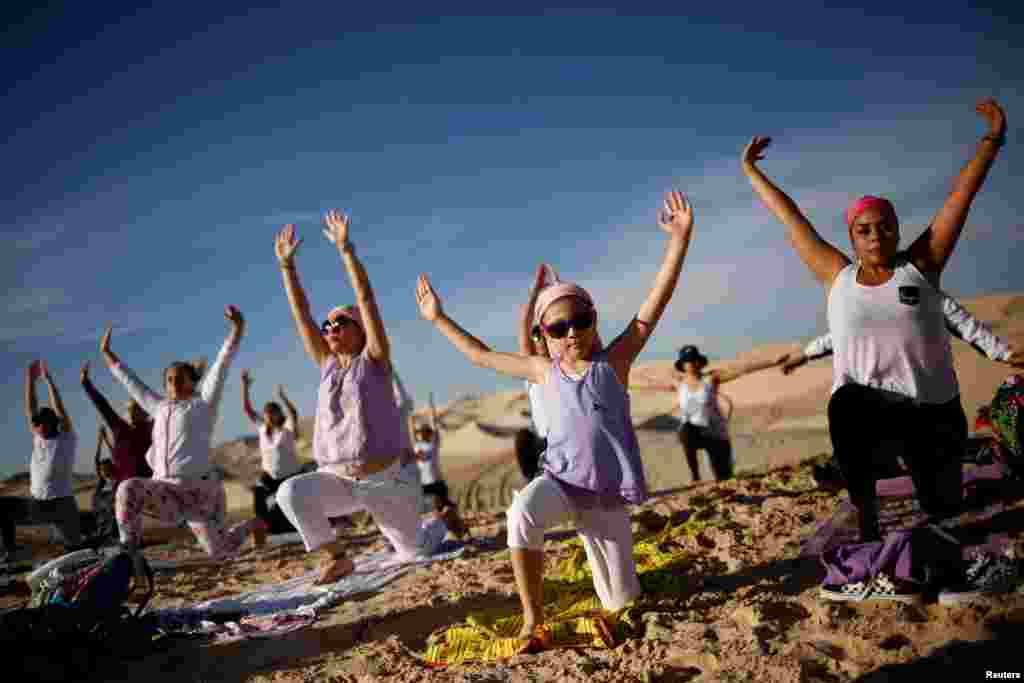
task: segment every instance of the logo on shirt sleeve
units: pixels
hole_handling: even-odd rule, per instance
[[[898,293],[900,302],[906,305],[915,306],[920,303],[920,288],[917,286],[900,286],[898,289]]]

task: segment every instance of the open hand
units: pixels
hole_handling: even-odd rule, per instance
[[[416,295],[421,317],[428,321],[435,322],[442,313],[442,308],[440,299],[434,290],[425,273],[418,277]]]
[[[664,208],[659,210],[658,217],[658,224],[661,229],[671,235],[684,235],[693,229],[693,210],[685,195],[681,192],[673,190],[666,193]]]
[[[762,136],[754,136],[745,148],[742,154],[742,164],[744,168],[753,167],[759,161],[765,159],[764,150],[771,144],[771,138]]]
[[[295,253],[302,242],[301,238],[296,240],[294,224],[288,224],[275,236],[275,253],[280,265],[291,265]]]
[[[791,374],[794,370],[808,362],[808,357],[801,352],[793,352],[780,357],[776,364],[781,365],[780,371],[785,375]]]
[[[1019,368],[1024,368],[1024,352],[1017,350],[1011,349],[1009,356],[1006,362],[1010,365]]]
[[[1004,110],[1001,107],[994,99],[989,98],[979,101],[976,106],[976,112],[988,121],[990,129],[990,133],[997,136],[1001,136],[1005,135],[1006,127],[1006,118]]]
[[[231,305],[225,306],[224,316],[236,329],[240,329],[244,327],[245,321],[238,307]]]
[[[34,360],[29,365],[27,370],[29,378],[33,381],[44,375],[44,363],[40,360]]]
[[[351,219],[345,213],[335,210],[331,210],[326,213],[324,220],[325,226],[323,233],[328,240],[339,247],[348,242],[348,236]]]

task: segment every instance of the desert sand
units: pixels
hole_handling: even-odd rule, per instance
[[[824,573],[817,559],[799,556],[800,541],[834,513],[843,496],[816,489],[809,464],[831,452],[825,410],[832,380],[829,361],[809,364],[787,377],[774,368],[722,385],[736,406],[730,427],[739,477],[727,483],[691,482],[675,433],[674,394],[651,388],[670,379],[671,361],[640,363],[631,378],[632,409],[653,498],[635,513],[637,534],[670,519],[701,506],[730,519],[730,528],[712,528],[693,541],[694,562],[687,574],[691,587],[684,593],[655,601],[640,630],[613,650],[552,651],[491,664],[432,669],[421,657],[431,636],[481,610],[513,614],[519,607],[504,542],[504,510],[521,481],[512,450],[514,431],[528,423],[526,396],[515,391],[457,399],[447,406],[442,435],[442,467],[476,539],[493,539],[492,544],[472,544],[463,558],[414,570],[380,592],[340,604],[309,628],[273,640],[249,640],[224,645],[184,642],[141,659],[120,661],[97,672],[93,680],[120,681],[580,681],[795,681],[898,680],[952,670],[983,681],[986,671],[1020,672],[1024,667],[1011,651],[1024,626],[1024,599],[1015,592],[978,606],[950,608],[932,604],[910,608],[887,604],[821,602],[816,591]],[[171,543],[177,555],[196,559],[195,566],[161,577],[154,606],[184,606],[297,575],[316,564],[296,545],[247,553],[227,564],[204,563],[187,530],[153,526],[147,536],[156,543]],[[970,421],[1012,369],[984,358],[962,342],[953,341],[963,405]],[[247,517],[252,503],[247,488],[259,474],[254,437],[217,446],[214,458],[226,473],[232,518]],[[963,300],[967,308],[1019,348],[1024,347],[1024,296],[1001,294]],[[17,532],[39,560],[56,556],[46,529],[32,528]],[[720,365],[777,357],[805,340],[757,347]],[[565,534],[554,534],[545,549],[549,568],[569,555]],[[21,605],[28,596],[17,585],[0,596],[0,608]],[[0,495],[25,494],[27,483],[17,479],[0,488]],[[88,507],[90,481],[79,483],[79,504]],[[384,547],[379,534],[366,548]],[[309,459],[309,443],[303,440],[299,451]],[[1014,547],[1024,536],[1012,530]]]

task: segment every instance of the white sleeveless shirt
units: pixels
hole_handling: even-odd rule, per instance
[[[852,263],[837,274],[828,296],[827,315],[834,346],[834,372],[833,393],[841,386],[852,383],[892,392],[925,404],[942,404],[960,395],[954,367],[950,339],[943,310],[943,295],[909,261],[899,261],[891,280],[879,286],[865,286],[856,281],[858,266]]]
[[[703,381],[701,390],[692,391],[685,381],[680,381],[678,388],[678,395],[681,425],[690,424],[695,426],[708,428],[713,435],[722,439],[728,439],[728,430],[725,418],[721,414],[718,404],[717,389],[708,381]]]
[[[274,479],[281,479],[299,471],[300,465],[297,459],[295,441],[295,426],[289,416],[281,428],[275,430],[272,434],[268,434],[265,426],[261,425],[259,429],[259,439],[263,470]]]

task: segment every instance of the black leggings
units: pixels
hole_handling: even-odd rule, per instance
[[[267,499],[276,492],[281,484],[293,475],[289,475],[280,479],[275,479],[264,471],[260,478],[260,483],[252,488],[255,516],[268,524],[270,533],[289,533],[295,529],[279,507],[275,505],[272,509],[267,505]]]
[[[450,500],[447,484],[443,479],[430,484],[422,485],[422,491],[424,496],[433,496],[433,506],[436,511],[440,512],[446,507],[455,507],[455,503]]]
[[[678,436],[685,453],[691,472],[692,481],[701,481],[697,452],[700,448],[707,451],[713,472],[717,482],[733,478],[733,461],[730,441],[713,435],[708,428],[685,423],[679,431]]]
[[[876,481],[880,472],[890,470],[897,457],[901,455],[911,476],[920,506],[928,515],[938,518],[950,516],[959,512],[962,494],[961,464],[967,437],[967,420],[958,396],[945,404],[916,404],[909,400],[894,403],[877,389],[848,383],[833,393],[828,406],[829,426],[834,453],[845,478],[851,501],[859,510],[862,534],[872,536],[877,533]]]

